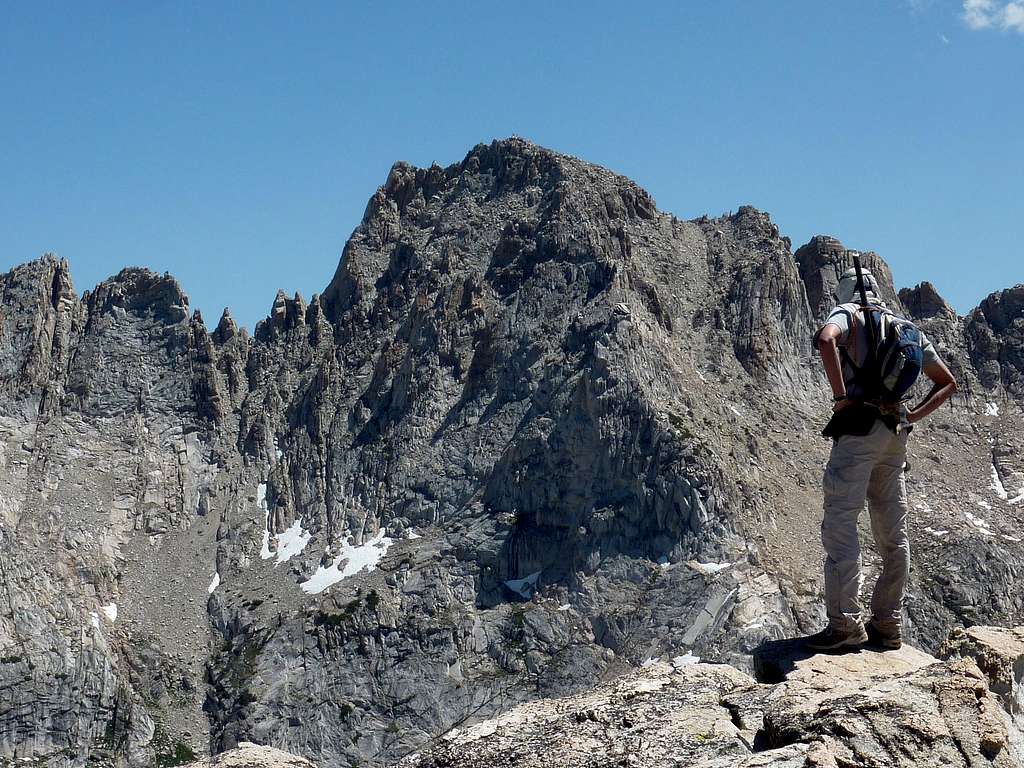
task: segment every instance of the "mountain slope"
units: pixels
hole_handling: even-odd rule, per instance
[[[419,169],[398,163],[370,202],[327,289],[307,302],[280,293],[251,338],[226,313],[212,334],[172,278],[130,268],[78,299],[65,264],[46,257],[2,276],[0,555],[9,610],[0,625],[0,680],[19,704],[0,716],[0,749],[68,764],[103,756],[136,764],[257,741],[332,765],[392,761],[453,726],[534,697],[580,691],[650,657],[688,653],[748,666],[750,651],[764,640],[812,629],[820,619],[820,472],[829,445],[821,437],[824,383],[809,345],[836,269],[848,255],[839,242],[821,237],[794,253],[767,215],[747,207],[726,217],[685,222],[658,211],[649,195],[626,178],[516,138],[476,147],[456,166]],[[915,313],[956,371],[966,395],[920,428],[911,457],[915,556],[909,635],[933,650],[958,622],[1021,623],[1024,611],[1017,575],[1024,564],[1020,400],[1020,287],[995,295],[965,319],[946,312],[924,286],[898,297],[883,262],[871,256],[892,303]]]

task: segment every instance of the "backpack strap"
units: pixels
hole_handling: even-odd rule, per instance
[[[858,366],[847,348],[856,344],[857,325],[856,318],[849,310],[841,309],[850,319],[851,333],[846,345],[841,348],[841,356],[845,364],[848,364],[853,373],[853,378],[862,392],[862,396],[872,397],[875,389],[870,371],[877,366],[877,349],[872,348],[872,338],[874,333],[867,333],[868,329],[864,327],[867,334],[867,353],[863,366]],[[882,323],[881,316],[885,312],[880,308],[869,304],[858,306],[856,315],[864,314],[863,321],[866,327],[872,321],[868,314],[873,312],[878,313],[880,319],[878,331],[881,332]],[[864,374],[867,368],[868,373]]]
[[[856,343],[857,323],[854,313],[840,306],[837,311],[843,314],[847,319],[849,330],[846,342],[842,345],[838,345],[838,351],[843,362],[849,365],[855,372],[861,370],[854,362],[847,350],[848,347]]]

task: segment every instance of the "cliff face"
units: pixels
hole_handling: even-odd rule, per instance
[[[983,384],[987,387],[1001,387],[1019,398],[1024,389],[1024,359],[1021,352],[1024,339],[1024,286],[1019,286],[992,294],[968,315],[966,329],[968,352]]]
[[[0,277],[2,289],[2,312],[0,316],[3,344],[0,348],[0,367],[5,402],[30,408],[25,415],[30,415],[32,406],[38,411],[48,383],[63,379],[69,355],[69,342],[73,327],[81,321],[80,303],[73,290],[67,263],[49,257],[25,264]]]
[[[456,166],[419,169],[398,163],[372,199],[327,289],[309,300],[280,293],[251,338],[226,314],[211,334],[172,278],[129,268],[78,299],[65,264],[46,257],[0,277],[0,559],[9,609],[0,616],[0,684],[15,706],[0,708],[0,753],[78,764],[97,757],[136,764],[257,741],[329,764],[393,761],[465,719],[488,716],[526,699],[583,690],[651,657],[688,653],[745,666],[760,642],[813,628],[820,619],[818,567],[824,385],[809,346],[845,249],[820,237],[794,254],[767,215],[747,207],[727,217],[684,222],[658,211],[646,191],[604,169],[512,139],[478,147]],[[1016,579],[1022,565],[1021,326],[1017,288],[993,296],[966,318],[955,317],[924,285],[898,299],[884,261],[866,256],[894,306],[914,312],[963,382],[966,395],[921,428],[911,459],[916,567],[908,611],[910,637],[934,650],[954,624],[1021,622],[1024,604]]]

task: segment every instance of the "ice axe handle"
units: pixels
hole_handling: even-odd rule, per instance
[[[856,274],[858,290],[860,295],[861,302],[863,306],[868,306],[868,302],[864,282],[861,264],[859,255],[853,255],[853,261]]]

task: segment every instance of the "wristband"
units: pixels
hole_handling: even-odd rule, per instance
[[[848,395],[844,393],[845,394],[839,395],[833,395],[832,401],[835,402],[839,402],[843,400],[848,399]]]

